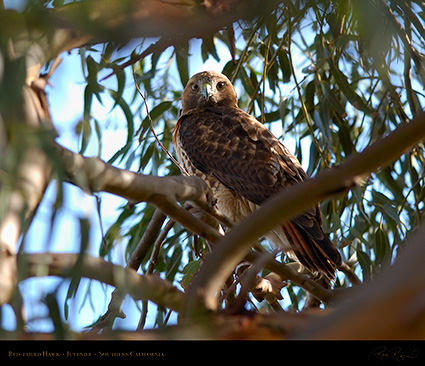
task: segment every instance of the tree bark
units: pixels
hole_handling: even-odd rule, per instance
[[[16,284],[16,255],[21,233],[24,226],[24,221],[28,225],[42,199],[50,179],[51,167],[45,152],[35,143],[30,143],[21,147],[24,151],[18,163],[16,180],[17,184],[13,186],[9,183],[0,181],[1,189],[11,189],[7,199],[5,211],[0,223],[0,305],[11,301]],[[5,125],[22,123],[21,128],[33,132],[42,127],[46,130],[51,130],[51,119],[44,91],[49,75],[44,78],[35,77],[40,71],[33,67],[27,73],[27,78],[22,90],[22,104],[24,122],[13,121],[5,121]],[[11,156],[15,147],[11,146],[9,141],[5,141],[6,146],[2,150],[2,156],[5,161],[7,155]],[[57,63],[52,66],[52,73]],[[12,115],[17,111],[10,111]]]

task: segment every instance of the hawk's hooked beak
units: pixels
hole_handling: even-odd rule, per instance
[[[202,91],[206,101],[208,101],[211,97],[213,95],[212,88],[211,84],[207,83],[206,82],[203,86],[203,90]]]

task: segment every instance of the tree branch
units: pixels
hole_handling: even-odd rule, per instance
[[[80,271],[81,277],[91,278],[120,289],[120,292],[126,292],[132,296],[135,300],[150,300],[160,306],[179,312],[184,300],[185,294],[176,288],[169,282],[154,275],[139,275],[133,270],[124,268],[120,266],[86,254],[83,259]],[[74,267],[79,257],[79,254],[62,253],[38,253],[36,254],[24,254],[19,259],[19,265],[22,270],[20,281],[32,277],[39,276],[40,274],[54,276],[65,277],[69,276],[70,272]]]
[[[108,192],[122,197],[134,203],[143,202],[150,202],[183,226],[210,241],[215,242],[222,236],[219,232],[190,213],[179,205],[178,201],[190,201],[201,207],[211,207],[210,200],[210,192],[206,184],[197,177],[173,176],[163,177],[149,176],[114,167],[97,158],[91,157],[85,157],[56,144],[57,153],[61,156],[64,169],[70,182],[88,192]]]
[[[160,37],[166,44],[170,45],[177,41],[186,40],[216,33],[228,25],[241,19],[249,19],[264,13],[278,4],[279,0],[268,1],[266,7],[264,2],[256,0],[227,0],[205,1],[201,2],[189,0],[178,1],[138,0],[109,1],[103,0],[86,0],[69,4],[57,9],[47,9],[42,6],[32,9],[31,19],[26,19],[27,24],[40,24],[40,19],[43,19],[43,29],[45,33],[43,38],[38,34],[37,42],[43,51],[39,54],[43,56],[33,60],[32,64],[43,64],[62,52],[89,45],[105,42],[114,41],[124,44],[134,38],[151,37]],[[28,36],[24,50],[33,42]]]
[[[283,222],[288,221],[304,210],[324,199],[344,192],[354,186],[358,185],[371,173],[395,160],[406,151],[425,139],[425,113],[420,113],[408,123],[402,124],[394,131],[384,138],[367,147],[363,152],[351,156],[340,166],[323,171],[314,178],[288,188],[288,189],[267,202],[223,237],[206,260],[188,293],[188,299],[186,314],[197,313],[197,307],[215,309],[217,305],[215,296],[232,270],[248,253],[252,242]]]

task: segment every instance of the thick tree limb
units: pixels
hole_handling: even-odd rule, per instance
[[[221,239],[215,249],[205,261],[188,294],[187,314],[196,313],[196,304],[201,304],[200,310],[206,307],[210,309],[216,309],[216,295],[233,269],[244,257],[249,251],[253,241],[262,236],[274,227],[294,217],[299,213],[325,198],[339,194],[359,184],[371,173],[395,160],[406,151],[425,139],[425,113],[420,113],[408,123],[401,125],[386,137],[367,147],[363,152],[351,156],[340,166],[323,171],[314,178],[297,185],[289,187],[286,191],[274,197],[265,204],[258,210],[249,216]]]
[[[168,46],[179,42],[216,33],[228,25],[241,19],[250,19],[263,13],[276,6],[280,1],[276,0],[268,1],[266,7],[264,1],[254,0],[228,0],[206,1],[184,0],[178,1],[142,0],[85,0],[85,1],[68,4],[59,9],[34,8],[31,13],[32,19],[26,19],[21,23],[40,24],[41,18],[45,37],[40,34],[36,34],[38,45],[43,50],[37,54],[44,56],[34,58],[30,64],[44,64],[50,58],[55,57],[62,52],[89,45],[110,41],[115,41],[124,44],[134,38],[153,37],[160,37]],[[26,50],[34,37],[28,36],[26,44],[21,50]]]
[[[213,5],[208,2],[186,1],[126,0],[119,1],[111,0],[87,0],[79,3],[73,3],[56,10],[45,13],[51,16],[51,23],[85,34],[91,34],[95,39],[122,40],[126,41],[132,38],[141,37],[155,37],[174,38],[178,29],[178,35],[190,35],[191,38],[203,34],[215,32],[233,21],[252,15],[257,1],[237,0],[223,0],[215,1]]]
[[[99,334],[90,332],[73,332],[68,330],[66,335],[68,339],[84,341],[91,340],[173,340],[181,341],[182,340],[280,340],[288,338],[288,336],[296,331],[305,327],[319,316],[323,316],[323,312],[307,311],[299,314],[288,312],[283,312],[276,314],[257,314],[253,316],[239,315],[234,315],[228,316],[220,314],[206,322],[202,323],[186,323],[153,329],[149,329],[140,331],[124,331],[120,329],[115,329],[112,331],[105,331]],[[20,332],[19,333],[3,331],[0,336],[4,339],[16,339],[18,334],[20,340],[53,340],[57,339],[54,333]],[[270,352],[276,352],[276,349],[271,348]],[[263,347],[260,352],[264,352]]]
[[[16,183],[12,188],[9,183],[0,181],[0,186],[3,190],[6,185],[9,185],[10,192],[4,210],[4,215],[0,219],[0,305],[10,301],[16,285],[16,254],[21,233],[24,225],[23,220],[30,220],[41,201],[50,179],[51,167],[45,152],[36,144],[24,144],[24,152],[18,162],[18,166],[16,170]],[[26,83],[22,89],[22,105],[18,108],[23,110],[21,129],[36,129],[42,126],[51,127],[51,121],[48,107],[45,102],[46,98],[44,91],[44,87],[51,73],[57,66],[59,62],[55,62],[46,78],[38,78],[39,69],[33,68],[27,73]],[[1,147],[3,164],[6,160],[7,154],[12,154],[16,146],[9,146],[9,141],[5,141],[6,146]],[[15,116],[20,114],[13,106],[9,111],[2,111],[5,115],[10,114]],[[11,124],[18,124],[15,120],[5,120],[5,124],[11,129]],[[4,169],[11,174],[8,170],[13,168],[1,166],[0,169]]]
[[[89,255],[84,255],[79,273],[80,276],[93,279],[118,288],[123,292],[127,292],[136,300],[150,300],[159,305],[176,311],[180,311],[185,295],[185,294],[176,288],[169,282],[154,275],[138,275],[135,270],[127,269],[122,267]],[[68,277],[79,259],[79,254],[61,253],[39,253],[37,254],[24,254],[19,260],[19,265],[22,271],[20,280],[31,277],[38,276],[51,276]]]

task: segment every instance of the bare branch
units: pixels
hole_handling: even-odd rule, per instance
[[[81,268],[81,276],[97,280],[120,289],[120,291],[129,293],[136,300],[150,300],[159,305],[173,310],[179,312],[185,298],[185,294],[176,288],[169,282],[153,275],[139,275],[134,271],[89,255],[84,255]],[[19,258],[19,265],[22,271],[20,280],[31,277],[37,276],[41,273],[52,276],[67,277],[79,258],[79,254],[59,253],[39,253],[35,254],[26,254]]]
[[[114,167],[97,158],[91,157],[85,157],[56,144],[57,151],[62,158],[64,168],[70,182],[89,192],[108,192],[125,198],[134,203],[143,202],[149,202],[155,205],[165,214],[169,215],[172,219],[211,242],[216,242],[222,235],[216,230],[191,214],[176,202],[189,201],[194,202],[201,207],[211,206],[210,201],[210,192],[206,184],[200,179],[196,177],[175,176],[163,177],[149,176]]]
[[[142,238],[131,255],[127,267],[137,271],[139,268],[141,263],[158,236],[160,232],[162,226],[167,216],[157,209],[154,213],[144,233]]]

